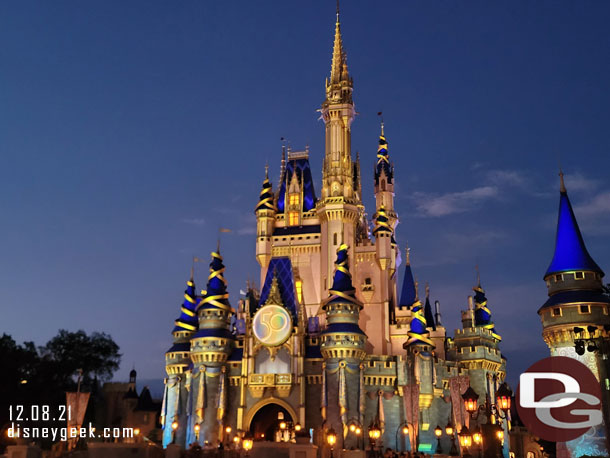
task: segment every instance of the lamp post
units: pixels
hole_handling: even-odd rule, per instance
[[[512,392],[505,381],[501,384],[496,393],[496,404],[492,403],[487,395],[484,405],[478,406],[478,394],[470,386],[462,396],[464,403],[466,409],[472,419],[476,420],[481,412],[486,415],[486,421],[483,425],[487,432],[492,432],[496,442],[484,444],[481,436],[481,441],[480,445],[481,453],[484,453],[484,446],[493,447],[492,450],[497,449],[499,454],[503,444],[504,434],[501,421],[507,419],[507,413],[510,408]],[[496,425],[492,421],[492,417],[498,417],[499,421]],[[498,426],[502,431],[501,437],[497,430]]]
[[[201,427],[199,423],[196,423],[194,426],[194,430],[196,438],[196,441],[199,442],[200,431]]]
[[[447,435],[451,440],[452,446],[451,444],[450,454],[451,456],[455,456],[459,455],[459,452],[457,447],[455,433],[455,429],[451,421],[449,421],[445,428],[445,431]]]
[[[409,432],[408,423],[405,421],[399,425],[396,431],[396,446],[398,450],[398,444],[399,442],[398,437],[399,433],[401,433],[403,438],[403,441],[401,442],[403,451],[406,451],[406,438],[409,434]]]
[[[243,442],[242,446],[246,453],[245,456],[249,458],[249,453],[253,446],[253,440],[250,434],[248,434],[243,438]]]
[[[355,435],[356,437],[357,444],[356,445],[358,449],[361,449],[360,445],[360,441],[362,434],[362,430],[363,430],[362,426],[358,420],[356,419],[351,419],[348,423],[348,428],[349,432]]]
[[[469,430],[467,426],[464,425],[458,434],[460,445],[466,452],[466,456],[470,456],[469,450],[471,445],[472,445],[472,437]]]
[[[172,435],[172,444],[175,443],[176,430],[178,429],[179,425],[178,421],[176,420],[175,420],[171,423]]]
[[[377,441],[381,436],[381,430],[379,426],[375,420],[369,427],[368,436],[369,434],[369,439],[371,444],[372,454],[373,456],[377,456],[377,452],[376,445]]]
[[[331,452],[330,457],[333,458],[333,454],[334,446],[336,442],[337,438],[337,436],[334,429],[330,428],[327,432],[326,436],[326,440],[328,444],[330,447]]]
[[[443,431],[439,425],[436,425],[438,426],[434,429],[434,433],[437,438],[437,447],[436,452],[437,454],[441,454],[442,453],[441,448],[441,443],[440,441]]]

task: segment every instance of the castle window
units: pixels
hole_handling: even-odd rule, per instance
[[[337,245],[338,234],[336,233],[334,233],[333,238],[333,244],[336,245]]]
[[[559,282],[563,281],[563,274],[559,274],[555,275],[555,282]]]
[[[290,212],[289,215],[289,225],[297,225],[298,223],[298,212]]]
[[[562,316],[562,313],[561,308],[553,308],[552,311],[552,316]]]
[[[579,308],[579,313],[582,314],[591,314],[590,305],[580,305]]]
[[[365,278],[365,285],[371,285],[371,281],[372,282],[370,277],[366,277],[368,278]]]
[[[381,189],[382,191],[386,191],[386,184],[385,180],[382,180],[381,185]]]
[[[297,194],[290,194],[289,197],[289,205],[299,206],[300,196]]]
[[[581,280],[585,278],[585,276],[584,272],[575,272],[574,274],[574,278],[577,280]]]
[[[297,278],[295,282],[295,287],[297,295],[298,300],[300,304],[303,304],[303,297],[302,284],[302,280],[299,278]]]

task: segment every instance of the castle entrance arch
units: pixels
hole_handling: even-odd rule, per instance
[[[293,408],[287,403],[280,399],[272,397],[262,400],[253,406],[249,411],[246,420],[246,429],[256,441],[278,441],[282,439],[280,429],[280,422],[286,422],[286,433],[284,433],[284,438],[289,438],[290,431],[294,431],[294,425],[298,422],[298,418]]]

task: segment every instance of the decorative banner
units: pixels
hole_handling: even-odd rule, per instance
[[[200,422],[204,420],[205,410],[206,405],[205,398],[206,392],[205,388],[206,380],[206,373],[204,368],[202,367],[199,372],[199,378],[200,378],[199,382],[197,398],[196,403],[196,413],[200,420]]]
[[[223,367],[220,375],[219,386],[219,390],[217,410],[217,420],[222,424],[225,412],[226,404],[226,387],[225,381],[226,377],[225,368]]]
[[[186,415],[190,417],[191,416],[192,406],[192,373],[187,371],[186,376],[186,380],[185,387],[187,391]]]
[[[88,402],[91,393],[73,392],[66,392],[66,403],[68,407],[73,414],[68,416],[67,423],[68,431],[71,428],[80,428],[82,425]],[[77,437],[69,440],[68,448],[71,449],[75,447],[78,440],[78,435]]]
[[[162,426],[163,430],[165,427],[165,419],[167,412],[167,402],[168,388],[168,384],[167,386],[168,379],[164,379],[164,391],[161,410],[160,418],[160,422]]]
[[[347,433],[347,411],[348,407],[347,392],[345,370],[345,362],[340,366],[339,377],[339,399],[340,415],[343,426],[343,434],[345,439]]]
[[[177,378],[177,381],[175,385],[178,385],[176,395],[174,399],[174,409],[173,413],[174,417],[178,416],[180,412],[180,401],[181,387],[181,383],[179,383],[180,378]]]
[[[325,421],[327,418],[326,414],[327,406],[327,397],[326,374],[326,367],[325,363],[323,363],[322,370],[322,382],[321,405],[321,411],[322,419]]]
[[[382,432],[383,434],[385,423],[385,415],[383,403],[383,391],[379,389],[378,394],[378,409],[379,425]]]
[[[410,435],[411,447],[413,451],[417,448],[417,440],[419,424],[419,385],[415,384],[403,386],[405,410],[407,423],[411,426],[413,434]]]
[[[366,395],[364,379],[364,366],[362,363],[360,366],[359,393],[359,421],[362,426],[364,423],[364,418],[366,407]]]
[[[455,421],[456,431],[459,432],[464,424],[469,428],[470,418],[465,409],[465,406],[461,395],[467,390],[470,385],[469,378],[468,376],[457,376],[449,379],[450,392],[452,404],[453,414]]]

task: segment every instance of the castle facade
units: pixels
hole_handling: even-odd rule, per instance
[[[292,440],[296,430],[310,431],[315,438],[319,431],[332,427],[338,434],[338,447],[357,448],[369,442],[367,431],[374,424],[382,433],[376,445],[397,449],[447,453],[457,445],[455,433],[488,420],[483,414],[473,421],[465,411],[461,395],[470,387],[478,394],[480,403],[493,399],[506,376],[505,363],[485,293],[479,282],[461,315],[462,326],[451,338],[442,324],[439,302],[432,306],[428,286],[421,300],[407,250],[401,250],[396,239],[399,217],[394,207],[395,173],[382,123],[373,175],[363,179],[374,179],[375,207],[370,221],[363,205],[360,160],[352,156],[351,131],[355,113],[353,89],[337,13],[330,77],[325,82],[325,98],[320,109],[325,128],[325,144],[321,188],[316,194],[308,151],[282,150],[280,179],[275,188],[266,173],[255,212],[257,220],[255,255],[260,265],[260,289],[250,284],[244,298],[233,308],[229,302],[224,262],[219,250],[212,253],[207,287],[198,295],[192,278],[188,280],[180,315],[172,332],[174,344],[166,353],[166,373],[162,418],[164,445],[230,441],[249,432],[257,440]],[[500,441],[497,449],[508,458],[508,447]],[[493,418],[505,431],[508,438],[507,421]],[[439,439],[435,434],[438,425],[443,431]],[[447,425],[454,428],[451,436],[445,432]],[[399,276],[403,281],[398,295]],[[403,268],[401,252],[406,254]]]

